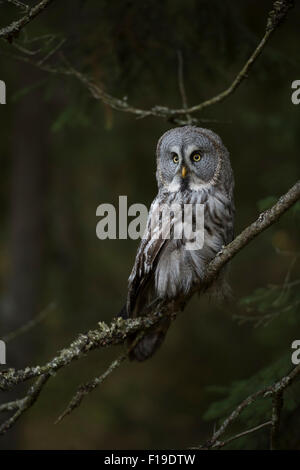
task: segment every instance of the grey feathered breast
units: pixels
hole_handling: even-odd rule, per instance
[[[234,211],[233,191],[234,181],[228,152],[218,135],[207,129],[198,128],[193,126],[186,126],[169,130],[160,138],[157,148],[157,179],[159,191],[150,208],[146,233],[139,247],[134,265],[130,276],[127,303],[127,312],[129,316],[135,316],[140,314],[147,303],[157,297],[162,298],[168,298],[173,297],[180,293],[188,293],[195,282],[199,283],[205,274],[205,270],[207,265],[221,249],[233,239]],[[194,205],[199,204],[204,204],[204,243],[201,249],[187,251],[185,239],[164,239],[161,235],[161,225],[153,226],[153,218],[157,216],[157,211],[160,206],[166,205],[171,207],[174,203],[182,207],[186,204]],[[154,346],[148,342],[149,351]],[[143,358],[142,350],[143,342],[139,346]]]

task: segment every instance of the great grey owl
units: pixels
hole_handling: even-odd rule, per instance
[[[153,300],[171,298],[179,294],[187,294],[197,282],[200,286],[208,264],[220,250],[233,239],[234,211],[234,202],[233,198],[234,180],[229,155],[219,136],[210,130],[193,126],[184,126],[169,130],[159,139],[156,152],[158,193],[150,208],[146,231],[138,249],[135,262],[130,276],[127,301],[121,316],[130,317],[140,316],[146,305]],[[165,238],[161,236],[162,224],[157,215],[158,207],[175,204],[182,206],[189,204],[193,207],[198,204],[202,204],[204,208],[204,242],[201,249],[186,250],[186,239]],[[169,326],[169,320],[165,320],[146,334],[131,350],[130,357],[140,361],[149,358],[161,343]],[[224,280],[222,275],[217,290],[222,288]],[[133,335],[128,344],[136,339]],[[173,226],[177,217],[173,218]]]

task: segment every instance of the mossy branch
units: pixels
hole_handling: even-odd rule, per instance
[[[192,292],[187,296],[179,296],[167,301],[157,301],[148,306],[143,317],[125,320],[119,317],[114,319],[109,326],[101,321],[97,328],[79,336],[69,346],[62,350],[52,359],[44,365],[34,366],[19,370],[11,369],[0,372],[0,390],[4,391],[12,388],[21,383],[33,378],[39,378],[23,399],[1,405],[2,411],[7,410],[17,409],[16,413],[0,427],[0,433],[6,432],[25,411],[35,402],[48,379],[58,371],[73,362],[82,358],[93,350],[110,346],[124,344],[129,336],[137,332],[142,334],[155,325],[164,317],[168,315],[172,319],[176,318],[176,314],[181,311],[194,293],[200,290],[207,289],[217,277],[223,266],[240,251],[255,237],[279,219],[300,197],[300,180],[285,194],[279,198],[278,202],[265,212],[261,213],[259,217],[218,254],[209,264],[205,278],[200,285],[196,285]],[[88,383],[86,387],[81,388],[67,409],[66,415],[80,404],[83,397],[103,381],[127,356],[128,352],[113,362],[106,372],[99,377]],[[277,420],[272,418],[273,436],[275,436],[278,425]],[[273,411],[276,414],[278,407]]]

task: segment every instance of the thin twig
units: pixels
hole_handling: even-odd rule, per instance
[[[23,414],[26,411],[35,403],[44,386],[48,380],[51,374],[45,374],[38,378],[35,382],[30,388],[26,396],[22,399],[15,402],[18,403],[17,411],[15,412],[13,416],[6,420],[0,427],[0,435],[5,434],[16,422]]]
[[[220,102],[231,96],[241,84],[248,76],[250,71],[266,45],[271,36],[283,21],[294,4],[294,0],[275,0],[272,9],[268,15],[265,33],[259,43],[233,81],[226,89],[213,97],[193,106],[174,109],[164,106],[155,106],[149,109],[144,109],[135,107],[129,104],[127,100],[117,98],[104,91],[98,84],[72,67],[55,67],[43,64],[42,65],[26,57],[23,58],[16,56],[14,58],[30,63],[50,73],[60,73],[73,76],[79,80],[89,91],[94,98],[101,101],[116,110],[133,114],[138,118],[143,118],[151,116],[161,117],[175,123],[182,125],[190,123],[192,118],[192,123],[198,122],[195,118],[187,117],[188,116]],[[45,0],[41,3],[48,3],[52,0]],[[0,38],[2,30],[0,30]]]
[[[43,366],[27,367],[23,370],[10,369],[0,373],[0,390],[6,390],[33,377],[38,377],[24,398],[1,405],[0,411],[18,410],[0,426],[0,434],[3,434],[14,425],[21,415],[33,405],[50,376],[73,361],[79,359],[93,349],[114,344],[123,344],[132,333],[145,331],[160,321],[163,316],[168,315],[174,316],[196,291],[204,287],[199,285],[185,298],[178,298],[163,302],[145,317],[128,320],[115,319],[109,326],[103,323],[96,329],[78,337],[72,344]],[[134,114],[138,117],[159,116],[181,124],[191,122],[191,114],[223,101],[233,93],[247,77],[249,72],[260,55],[270,37],[284,19],[293,4],[293,0],[276,0],[268,16],[266,30],[261,40],[230,86],[215,96],[197,105],[188,107],[183,82],[182,59],[179,68],[179,83],[184,107],[176,109],[160,106],[155,106],[147,110],[131,107],[126,100],[113,97],[88,78],[70,66],[63,68],[54,68],[44,63],[59,49],[54,49],[35,64],[44,70],[54,73],[62,73],[74,76],[86,86],[93,96],[115,109]],[[203,284],[207,287],[212,283],[224,265],[231,259],[255,237],[272,224],[298,200],[300,195],[300,183],[299,181],[270,209],[262,213],[256,221],[245,229],[236,239],[221,251],[209,265]],[[271,424],[272,428],[271,435],[272,443],[277,436],[282,405],[281,400],[284,390],[291,385],[300,373],[300,366],[297,366],[287,375],[273,385],[258,391],[244,400],[230,415],[214,433],[212,438],[206,444],[208,448],[220,446],[219,438],[242,412],[246,408],[259,398],[273,397],[272,420],[228,439],[224,444]],[[54,0],[43,0],[30,10],[19,20],[0,30],[0,38],[11,40],[30,22]],[[92,391],[126,359],[127,353],[116,359],[104,373],[81,387],[60,419],[79,405],[85,395]],[[28,63],[34,63],[28,59]]]
[[[194,292],[202,286],[198,286],[186,297],[180,297],[166,301],[155,302],[146,316],[125,320],[121,318],[115,319],[109,327],[103,322],[99,323],[99,328],[91,331],[84,335],[80,335],[69,347],[62,350],[59,354],[46,364],[42,366],[28,367],[22,370],[10,369],[0,372],[0,390],[7,390],[12,387],[31,378],[38,377],[38,379],[23,399],[18,402],[19,406],[15,414],[0,427],[0,434],[5,433],[34,402],[38,397],[44,385],[50,376],[73,361],[81,358],[90,351],[100,347],[106,347],[113,344],[123,344],[132,333],[142,333],[158,323],[164,317],[169,316],[174,319],[177,311],[182,310]],[[255,222],[249,226],[214,258],[209,265],[205,279],[201,281],[207,287],[212,283],[225,264],[231,259],[255,237],[269,226],[279,219],[281,215],[287,211],[300,197],[300,180],[287,193],[282,196],[274,206],[261,214]],[[300,372],[300,364],[287,376],[273,386],[261,390],[250,396],[240,404],[224,422],[220,428],[214,434],[212,439],[204,447],[212,447],[219,439],[231,422],[235,420],[244,409],[260,397],[272,396],[283,390],[294,381]],[[121,357],[104,373],[104,378],[122,362]],[[103,381],[103,375],[91,382],[91,389]],[[75,402],[77,403],[78,395]]]
[[[97,387],[117,368],[121,365],[121,363],[127,359],[128,355],[127,353],[123,353],[118,358],[113,361],[104,373],[88,382],[80,386],[75,394],[62,414],[58,417],[55,423],[56,424],[58,423],[80,405],[85,396],[92,392]]]
[[[66,40],[65,38],[61,38],[61,39],[56,46],[52,48],[38,63],[39,66],[41,66],[47,61],[60,49],[61,49],[62,45],[64,44]]]
[[[68,415],[76,408],[80,405],[84,397],[93,391],[100,385],[101,385],[106,378],[128,358],[129,354],[132,350],[142,338],[145,335],[142,331],[135,339],[125,353],[121,354],[114,360],[106,370],[106,371],[99,376],[86,383],[81,385],[78,389],[76,393],[71,400],[68,405],[64,412],[59,416],[55,423],[55,424],[59,423],[62,419]]]
[[[195,285],[191,292],[186,296],[181,295],[173,299],[163,301],[159,304],[154,306],[150,311],[145,311],[146,316],[125,320],[118,318],[113,321],[109,326],[101,322],[98,329],[92,330],[85,334],[81,334],[69,347],[63,350],[49,362],[42,366],[27,367],[22,370],[9,369],[0,373],[0,390],[6,390],[18,384],[27,380],[44,374],[48,372],[52,373],[69,364],[73,361],[81,358],[88,352],[100,347],[106,347],[110,345],[123,344],[130,335],[137,332],[148,329],[157,324],[164,316],[168,315],[172,316],[182,309],[195,292],[208,287],[212,284],[225,264],[230,260],[253,239],[257,236],[264,230],[275,222],[300,198],[300,179],[287,193],[280,197],[277,203],[259,216],[257,220],[250,225],[228,245],[222,249],[210,263],[207,269],[206,275],[199,285]]]
[[[23,10],[27,11],[29,8],[30,7],[26,4],[18,0],[6,0],[6,2],[14,4],[14,5]]]
[[[56,304],[55,303],[51,303],[35,317],[19,328],[9,333],[0,339],[2,339],[6,344],[10,341],[15,339],[21,335],[25,334],[44,320],[48,314],[56,308]]]
[[[227,445],[235,440],[240,439],[240,438],[253,433],[267,426],[271,426],[272,422],[270,420],[259,425],[245,431],[239,433],[223,441],[218,441],[211,447],[214,448],[221,448]]]
[[[181,311],[192,295],[194,291],[185,298],[180,297],[163,302],[153,302],[146,316],[127,320],[120,318],[115,319],[109,326],[101,322],[98,329],[90,331],[86,335],[81,335],[67,348],[63,350],[44,366],[27,367],[21,370],[10,369],[0,372],[0,390],[6,390],[22,382],[35,377],[39,378],[26,396],[19,402],[20,406],[12,417],[4,423],[0,429],[0,433],[6,432],[22,414],[26,410],[32,405],[38,396],[46,380],[58,370],[79,359],[92,350],[101,347],[106,347],[110,345],[124,343],[128,337],[137,332],[142,333],[158,323],[164,317],[168,315],[173,319],[177,311]],[[204,281],[206,286],[212,283],[224,265],[256,236],[277,220],[293,204],[300,198],[300,180],[271,208],[261,214],[255,222],[248,227],[234,240],[218,254],[208,267],[207,274]],[[242,402],[224,422],[222,426],[214,434],[213,439],[209,441],[209,447],[213,446],[219,438],[225,431],[231,422],[235,420],[243,410],[259,397],[272,396],[292,383],[300,371],[300,366],[297,366],[291,373],[273,386],[259,391]],[[105,377],[121,362],[120,358],[107,372]],[[94,382],[95,386],[104,379],[100,377]]]
[[[300,364],[291,370],[290,373],[280,379],[272,385],[264,388],[250,395],[239,404],[223,422],[219,428],[214,431],[212,438],[204,444],[196,448],[203,449],[210,449],[219,444],[220,438],[225,432],[229,426],[231,424],[237,419],[244,410],[259,399],[264,398],[273,398],[276,396],[281,398],[276,404],[273,400],[273,410],[271,422],[273,436],[277,435],[280,419],[280,412],[282,408],[283,400],[283,394],[287,387],[291,386],[300,375]]]
[[[0,406],[0,412],[12,411],[16,409],[19,409],[22,403],[23,403],[23,399],[18,399],[16,400],[2,404]]]

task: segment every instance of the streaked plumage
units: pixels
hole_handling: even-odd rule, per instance
[[[207,264],[233,238],[234,208],[233,194],[234,182],[229,155],[219,136],[210,130],[191,126],[170,129],[159,140],[157,147],[157,171],[158,193],[150,208],[146,233],[139,247],[130,277],[126,310],[127,316],[139,316],[146,305],[155,298],[171,298],[180,293],[188,293],[194,284],[203,278]],[[187,239],[165,239],[160,236],[164,225],[157,223],[157,210],[164,204],[170,206],[175,203],[183,208],[184,204],[204,204],[204,246],[200,249],[186,250]],[[163,339],[169,323],[165,321],[140,341],[131,353],[132,359],[143,360],[152,355]],[[176,213],[171,226],[176,227]],[[151,227],[153,221],[157,224]]]

